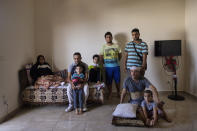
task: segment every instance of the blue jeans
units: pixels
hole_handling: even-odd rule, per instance
[[[77,107],[78,107],[82,109],[83,107],[83,88],[79,89],[77,89],[73,90],[73,95],[74,103],[73,101],[74,105],[75,110]]]

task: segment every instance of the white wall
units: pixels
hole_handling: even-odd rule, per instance
[[[185,8],[186,14],[185,13],[186,21],[186,28],[185,26],[186,34],[186,51],[187,59],[186,64],[187,62],[187,67],[186,72],[187,70],[187,74],[186,79],[187,77],[186,91],[196,96],[197,96],[197,76],[197,43],[196,37],[197,31],[197,18],[196,14],[197,10],[197,1],[195,0],[186,0],[186,10]]]
[[[11,112],[14,110],[19,106],[19,87],[18,72],[22,67],[25,63],[32,62],[34,54],[34,4],[33,0],[1,0],[0,3],[0,67],[1,71],[0,80],[1,85],[0,88],[0,119],[8,114],[5,114]],[[6,105],[3,104],[3,96],[5,97],[5,101],[7,101],[8,105],[8,112]]]
[[[99,53],[101,46],[105,43],[103,34],[107,31],[111,31],[114,35],[114,41],[120,44],[122,50],[124,50],[125,44],[131,40],[130,32],[132,28],[137,27],[140,29],[142,39],[147,42],[149,46],[148,69],[146,75],[160,91],[169,90],[168,84],[167,83],[171,78],[165,74],[164,70],[162,69],[161,58],[154,57],[153,46],[155,40],[181,39],[183,43],[182,48],[181,66],[178,72],[179,80],[178,87],[180,91],[184,89],[188,92],[197,96],[196,83],[197,66],[196,53],[197,48],[195,39],[197,18],[195,16],[195,12],[197,12],[197,4],[195,0],[164,0],[140,0],[136,1],[132,0],[110,0],[106,1],[102,0],[44,0],[19,0],[15,1],[11,0],[0,0],[0,67],[1,71],[0,84],[0,119],[7,113],[6,108],[3,104],[3,95],[8,103],[8,112],[11,112],[19,106],[18,100],[19,96],[18,72],[25,63],[32,62],[38,54],[44,54],[49,62],[56,68],[59,69],[67,68],[70,63],[72,63],[72,53],[76,51],[82,52],[83,60],[89,64],[92,62],[92,55],[95,53]],[[184,29],[186,32],[186,45],[185,42],[185,38]],[[187,78],[187,83],[185,82],[185,78]],[[185,68],[184,65],[188,64]]]
[[[132,28],[137,27],[140,29],[142,39],[147,42],[149,47],[148,64],[148,70],[146,75],[160,91],[171,90],[166,82],[172,79],[168,77],[162,67],[161,58],[154,57],[154,40],[167,40],[180,39],[183,43],[183,57],[181,57],[181,66],[178,72],[179,81],[178,88],[179,90],[183,90],[184,84],[183,77],[184,69],[183,65],[184,61],[185,38],[184,34],[185,20],[185,0],[137,0],[139,1],[131,0],[82,0],[84,1],[76,0],[36,0],[36,29],[35,34],[37,34],[35,39],[36,47],[36,55],[42,53],[47,56],[47,58],[50,64],[52,60],[55,68],[60,69],[67,68],[70,63],[72,63],[72,54],[77,51],[81,52],[84,61],[90,64],[92,61],[92,55],[99,52],[101,46],[105,43],[104,34],[107,31],[111,31],[114,36],[114,42],[118,42],[123,50],[127,42],[131,40],[130,32]],[[122,71],[122,78],[124,77],[124,73]]]
[[[52,44],[53,40],[51,24],[52,22],[52,5],[52,0],[43,0],[37,1],[39,0],[34,0],[35,6],[35,33],[35,52],[37,55],[42,54],[45,56],[46,56],[46,60],[51,64],[52,48]],[[34,58],[34,63],[36,60],[36,55]]]

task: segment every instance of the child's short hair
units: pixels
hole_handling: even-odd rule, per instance
[[[79,67],[82,69],[83,72],[83,66],[81,64],[77,64],[76,67],[76,68]]]
[[[151,94],[149,95],[153,96],[152,91],[150,90],[145,90],[144,93]]]
[[[112,38],[112,33],[110,32],[106,32],[104,36],[106,38],[107,35],[110,35]]]
[[[94,55],[93,56],[93,60],[96,56],[97,57],[99,61],[99,56],[100,55],[96,54]]]

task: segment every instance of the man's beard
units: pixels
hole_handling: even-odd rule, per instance
[[[76,64],[80,64],[81,61],[77,62],[74,63]]]
[[[133,40],[138,41],[140,40],[140,38],[136,38]]]
[[[132,76],[132,79],[138,80],[139,78],[139,76]]]

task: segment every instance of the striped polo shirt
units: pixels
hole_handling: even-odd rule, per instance
[[[135,42],[131,42],[127,43],[127,44],[125,48],[125,52],[129,53],[128,54],[127,63],[126,62],[127,69],[128,69],[133,66],[141,67],[142,65],[142,61],[141,61],[139,56],[137,54],[135,50],[136,49],[139,55],[143,57],[143,54],[148,54],[148,47],[146,43],[144,42],[138,43],[138,44],[134,43]],[[135,49],[134,47],[134,44],[135,44]]]

